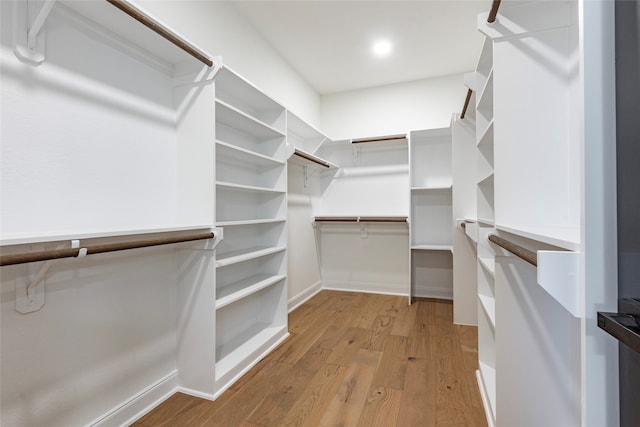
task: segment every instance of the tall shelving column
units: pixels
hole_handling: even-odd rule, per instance
[[[216,358],[215,364],[216,395],[223,391],[287,336],[286,259],[286,114],[284,109],[245,80],[227,68],[223,68],[217,73],[215,85],[216,143],[216,225],[224,228],[224,239],[218,247],[216,255]]]
[[[479,385],[489,424],[495,426],[496,412],[496,335],[495,253],[488,239],[488,235],[494,230],[495,219],[494,200],[494,170],[493,147],[494,126],[493,115],[493,41],[487,37],[484,42],[476,69],[476,126],[477,161],[476,165],[477,193],[477,218],[478,230],[477,241],[478,345],[479,368],[477,374]]]
[[[452,234],[453,230],[452,207],[452,166],[451,133],[450,128],[410,131],[409,138],[410,199],[410,245],[411,253],[410,296],[443,298],[452,299],[453,293]]]

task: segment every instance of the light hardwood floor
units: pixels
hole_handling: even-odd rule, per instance
[[[475,327],[452,325],[452,302],[437,300],[418,300],[409,306],[405,297],[330,291],[322,291],[289,315],[289,331],[292,336],[213,402],[177,393],[133,425],[138,427],[177,426],[269,427],[274,426],[393,426],[406,427],[421,426],[482,427],[487,425],[475,377],[477,362],[477,331]]]

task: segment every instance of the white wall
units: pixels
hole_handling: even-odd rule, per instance
[[[317,171],[308,181],[307,188],[305,185],[303,165],[290,160],[288,166],[288,210],[287,275],[289,310],[294,309],[301,303],[320,290],[322,285],[320,275],[320,261],[317,241],[315,234],[315,229],[312,225],[313,215],[313,205],[320,193],[319,171]],[[312,165],[309,169],[310,173],[315,172]]]
[[[258,88],[309,123],[317,127],[320,121],[320,97],[303,78],[285,62],[272,46],[268,44],[228,1],[172,1],[144,0],[137,2],[142,7],[188,39],[212,55],[223,57],[223,63],[258,87]]]
[[[414,130],[449,127],[451,112],[460,111],[464,102],[466,90],[463,84],[463,75],[453,75],[442,77],[326,95],[321,96],[321,129],[330,137],[336,140],[370,136],[404,133]]]

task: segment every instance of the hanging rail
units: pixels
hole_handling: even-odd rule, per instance
[[[491,233],[488,237],[490,241],[503,248],[524,260],[537,267],[537,253],[522,247],[499,236]]]
[[[36,252],[30,252],[7,255],[0,255],[0,266],[5,266],[42,261],[65,258],[78,257],[82,253],[87,255],[110,252],[163,245],[193,241],[211,239],[216,236],[213,232],[203,232],[173,237],[162,237],[151,239],[143,239],[134,241],[110,243],[106,244],[85,246],[81,248],[73,248],[55,249]]]
[[[404,140],[408,139],[406,134],[398,134],[396,135],[391,135],[378,137],[366,138],[352,139],[351,142],[353,144],[363,143],[387,141]]]
[[[213,61],[203,52],[176,34],[169,30],[158,22],[141,11],[126,0],[105,0],[109,3],[114,6],[153,31],[187,53],[203,63],[209,67],[214,65]]]
[[[460,117],[460,119],[464,119],[468,108],[473,91],[470,89],[468,89],[462,111]]]
[[[294,153],[296,155],[307,160],[327,168],[331,168],[332,165],[328,162],[318,157],[295,148]]]
[[[501,2],[501,0],[492,0],[492,4],[487,20],[488,23],[492,23],[495,22],[498,12],[499,7]]]
[[[332,217],[324,216],[313,217],[315,222],[407,222],[408,217],[404,216],[349,216],[330,216]]]

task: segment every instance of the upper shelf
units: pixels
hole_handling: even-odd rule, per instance
[[[223,123],[232,128],[236,129],[240,129],[248,134],[258,138],[273,138],[284,137],[284,133],[277,129],[255,118],[219,99],[216,99],[216,118],[218,122]]]
[[[87,1],[58,0],[57,4],[80,15],[114,34],[117,39],[123,40],[136,47],[173,66],[188,63],[197,63],[211,67],[215,65],[211,56],[139,6],[125,0]]]

